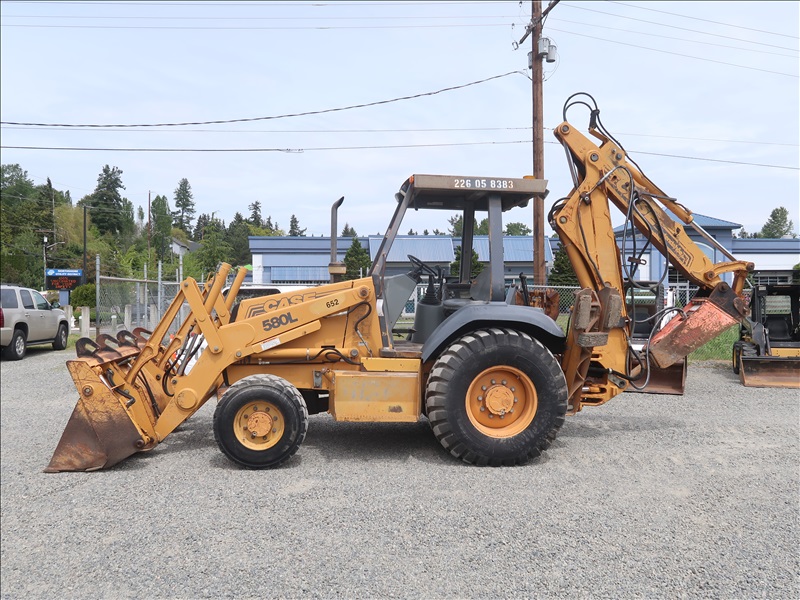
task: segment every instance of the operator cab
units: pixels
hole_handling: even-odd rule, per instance
[[[391,347],[392,332],[411,294],[426,275],[428,279],[428,291],[418,305],[409,341],[420,344],[424,342],[438,325],[465,305],[472,303],[505,302],[506,298],[503,256],[503,234],[502,213],[516,207],[526,207],[532,197],[547,197],[547,181],[531,178],[470,177],[435,175],[411,175],[394,195],[398,203],[369,273],[376,281],[376,287],[382,300],[382,330],[385,346]],[[385,276],[387,260],[407,209],[420,210],[442,210],[460,213],[462,220],[461,255],[467,259],[461,261],[459,276],[454,281],[448,280],[439,268],[433,268],[412,255],[407,256],[413,267],[408,274]],[[478,211],[487,213],[489,225],[489,267],[473,280],[470,273],[472,252],[474,247],[474,227]]]

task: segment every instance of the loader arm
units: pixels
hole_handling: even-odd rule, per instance
[[[583,291],[584,299],[578,296],[562,366],[567,376],[573,413],[584,404],[600,405],[625,389],[633,377],[627,372],[631,323],[621,298],[626,281],[633,280],[638,258],[632,257],[630,266],[623,263],[611,219],[610,208],[611,203],[626,216],[626,230],[631,225],[690,281],[701,288],[700,297],[685,308],[680,315],[650,339],[647,358],[663,369],[681,360],[695,349],[745,317],[745,308],[741,293],[754,264],[737,260],[695,223],[691,212],[656,186],[626,154],[622,146],[603,130],[599,120],[599,111],[594,108],[588,132],[601,142],[597,145],[565,120],[553,132],[565,148],[575,185],[568,196],[556,202],[550,212],[549,219],[568,255]],[[685,232],[684,225],[692,227],[729,260],[715,264]],[[733,282],[730,286],[720,277],[726,273],[733,273]],[[682,222],[672,220],[665,208]]]
[[[372,278],[322,286],[296,303],[279,303],[267,310],[262,299],[247,301],[252,310],[241,311],[237,319],[232,321],[230,309],[242,276],[238,276],[226,299],[220,293],[231,267],[225,263],[204,292],[191,277],[186,280],[152,333],[137,330],[134,341],[121,335],[118,344],[108,335],[102,345],[67,363],[81,397],[46,472],[105,469],[136,452],[153,448],[205,404],[225,382],[226,370],[235,363],[245,363],[254,356],[266,363],[322,353],[285,347],[321,329],[323,320],[341,314],[346,315],[338,320],[347,325],[347,317],[362,305],[376,298]],[[353,319],[349,326],[355,333],[347,334],[346,325],[338,326],[340,351],[327,350],[319,362],[347,361],[353,366],[360,362],[360,353],[379,349],[379,340],[364,338],[358,327],[378,332],[377,315],[370,315],[371,323]],[[198,357],[188,349],[202,339],[208,345]],[[363,347],[345,348],[343,342],[354,337],[363,342]],[[177,319],[179,324],[175,334],[168,334]],[[180,321],[187,303],[190,312]]]

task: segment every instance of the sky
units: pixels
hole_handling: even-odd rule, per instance
[[[347,222],[360,235],[384,234],[395,207],[394,193],[409,175],[416,173],[515,178],[532,173],[532,85],[528,63],[530,38],[515,49],[531,17],[531,2],[189,2],[1,2],[0,150],[3,164],[19,164],[37,185],[49,179],[76,201],[93,191],[104,164],[121,168],[125,198],[147,211],[148,196],[165,195],[171,204],[181,178],[189,180],[197,210],[229,222],[237,211],[247,216],[249,204],[260,201],[263,215],[287,231],[293,214],[307,235],[330,235],[330,205],[343,195],[338,230]],[[581,2],[562,0],[549,12],[542,32],[556,48],[553,62],[544,64],[545,177],[550,191],[544,210],[571,191],[572,183],[563,149],[552,136],[568,96],[585,91],[597,101],[603,123],[656,185],[694,212],[740,224],[749,232],[758,231],[778,206],[787,208],[796,233],[800,224],[800,70],[798,63],[800,16],[799,2]],[[448,229],[447,215],[427,212],[408,215],[401,232]],[[588,126],[588,112],[575,107],[566,118],[581,131]],[[532,225],[531,207],[512,211],[504,219]],[[123,125],[127,127],[79,127],[75,125]]]

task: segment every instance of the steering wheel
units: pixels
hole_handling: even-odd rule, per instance
[[[439,272],[426,264],[418,258],[414,256],[409,254],[407,257],[412,265],[415,272],[421,275],[423,273],[430,275],[436,278],[439,276]]]

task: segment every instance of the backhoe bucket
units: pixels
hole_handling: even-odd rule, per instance
[[[741,382],[746,387],[767,387],[800,388],[800,358],[793,357],[760,356],[750,357],[741,356],[739,373]]]
[[[684,359],[666,368],[662,368],[656,365],[655,361],[650,361],[649,368],[649,377],[647,381],[647,385],[642,389],[638,389],[632,384],[627,387],[625,391],[632,392],[657,394],[684,395],[687,370],[687,358]],[[629,370],[635,370],[637,363],[633,358],[629,358]],[[641,386],[645,379],[639,381],[635,381],[635,385]]]
[[[687,359],[684,360],[662,369],[651,362],[648,382],[643,390],[636,390],[629,386],[628,391],[637,391],[645,393],[679,395],[683,395],[685,389],[687,366]]]
[[[681,314],[677,315],[664,325],[650,340],[649,349],[650,358],[662,369],[669,367],[681,361],[691,353],[726,330],[740,322],[744,318],[745,312],[743,301],[728,284],[723,282],[718,284],[706,298],[694,298],[681,310]]]

